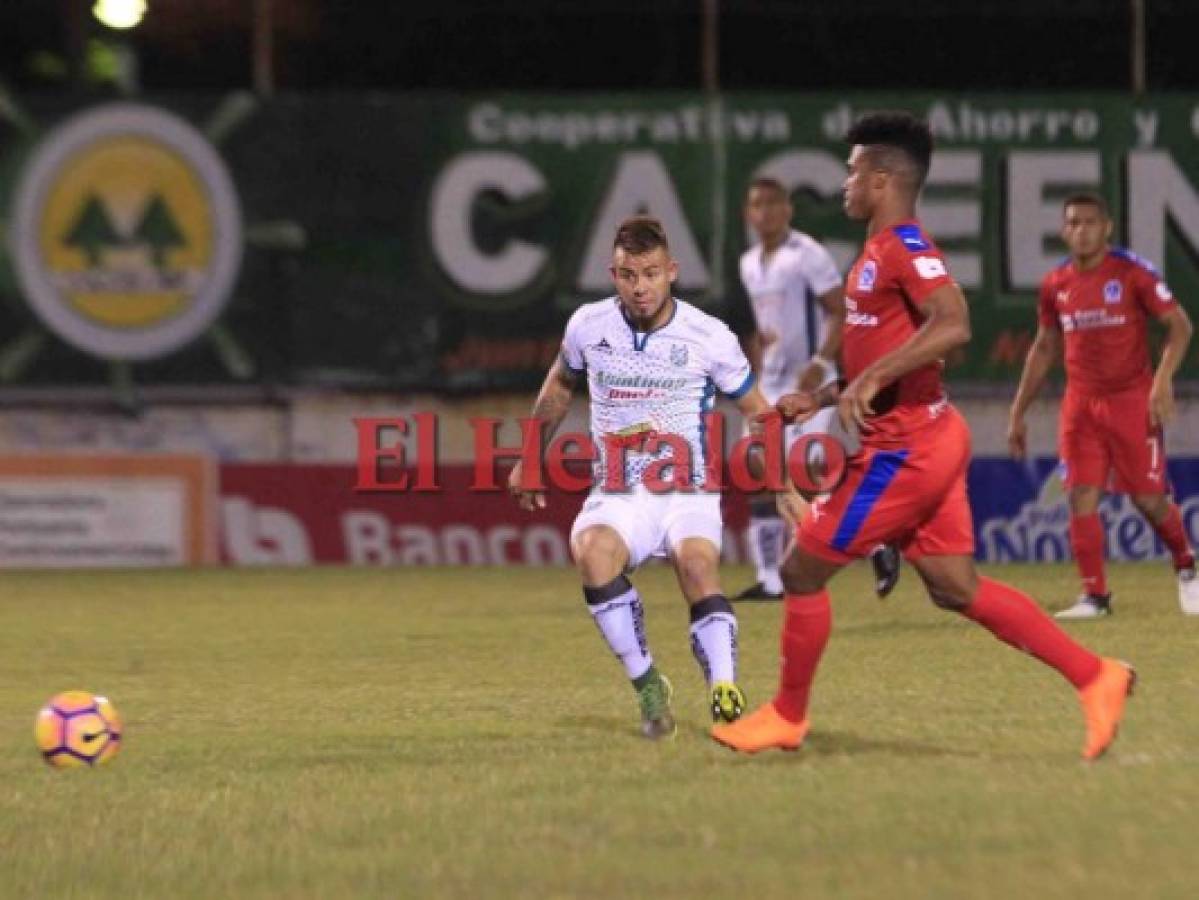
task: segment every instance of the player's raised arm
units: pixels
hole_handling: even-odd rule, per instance
[[[543,434],[547,440],[554,434],[569,410],[574,387],[578,379],[578,373],[568,365],[563,355],[559,355],[549,370],[532,409],[531,417],[544,422]],[[516,498],[523,509],[532,510],[546,507],[546,496],[544,490],[528,490],[522,487],[523,469],[522,463],[518,460],[509,477],[509,491]]]
[[[902,376],[916,369],[943,359],[951,350],[968,343],[971,333],[967,303],[959,285],[947,280],[922,298],[916,305],[925,319],[921,328],[897,349],[879,358],[854,379],[840,395],[839,414],[844,425],[848,428],[853,421],[860,427],[867,427],[866,417],[874,413],[872,401],[880,390]]]

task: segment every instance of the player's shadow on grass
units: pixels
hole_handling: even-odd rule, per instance
[[[821,730],[810,734],[797,752],[768,752],[752,757],[762,761],[775,760],[777,764],[794,764],[802,759],[848,757],[875,755],[899,758],[922,759],[978,759],[988,755],[973,749],[901,739],[882,739],[867,737],[853,732]],[[687,730],[689,740],[693,737],[708,737],[706,729],[695,726],[680,726],[680,735]]]
[[[932,744],[914,740],[873,738],[849,731],[822,730],[811,733],[798,752],[770,752],[751,757],[762,762],[774,760],[776,764],[794,764],[802,759],[869,756],[873,755],[915,759],[978,759],[999,757],[1020,758],[1026,754],[1005,754],[966,747],[956,747],[949,744]],[[627,717],[591,715],[560,716],[554,723],[557,728],[600,733],[609,736],[626,736],[635,741],[645,741]],[[677,740],[717,746],[711,739],[706,724],[690,721],[679,721]]]
[[[576,731],[591,731],[611,735],[626,732],[638,738],[636,720],[627,716],[571,715],[558,717],[554,723],[556,727]]]
[[[868,737],[853,732],[820,730],[812,732],[807,738],[801,751],[820,756],[854,756],[874,754],[912,758],[950,758],[971,759],[983,757],[982,753],[974,749],[958,747],[947,744],[933,744],[905,739],[884,739]]]
[[[963,623],[958,619],[946,617],[933,620],[921,621],[898,621],[894,620],[866,622],[839,626],[835,629],[838,635],[859,636],[883,635],[888,637],[904,633],[920,633],[936,631],[947,631],[963,627]]]

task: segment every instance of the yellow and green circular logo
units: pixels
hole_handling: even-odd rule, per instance
[[[105,358],[146,359],[166,355],[204,332],[228,302],[240,263],[242,243],[241,214],[233,184],[219,156],[205,138],[186,122],[162,110],[134,104],[112,104],[78,114],[50,133],[38,146],[19,186],[14,208],[13,255],[20,284],[34,312],[55,333],[78,348]]]

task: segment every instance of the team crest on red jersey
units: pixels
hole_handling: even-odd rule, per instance
[[[1119,303],[1122,298],[1122,283],[1117,279],[1110,279],[1104,284],[1103,291],[1104,302],[1108,304],[1114,304]]]
[[[869,260],[864,263],[858,277],[857,289],[864,292],[869,292],[873,290],[877,275],[877,263],[873,260]]]

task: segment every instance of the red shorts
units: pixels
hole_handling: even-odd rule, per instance
[[[1124,494],[1162,494],[1168,490],[1161,428],[1150,426],[1148,387],[1139,387],[1098,397],[1067,390],[1060,413],[1059,453],[1063,466],[1063,478],[1068,487],[1089,486]]]
[[[797,541],[803,550],[828,561],[842,564],[867,555],[881,543],[895,543],[908,560],[928,555],[972,555],[974,551],[973,522],[966,489],[966,476],[970,455],[969,427],[956,409],[949,405],[937,421],[911,435],[909,446],[886,450],[866,446],[850,461],[846,480],[830,495],[815,501],[798,529]]]

